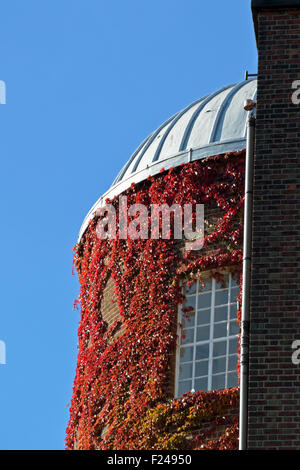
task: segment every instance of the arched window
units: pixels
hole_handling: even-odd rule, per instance
[[[186,299],[182,308],[179,313],[179,342],[177,350],[176,382],[175,393],[177,397],[188,391],[209,390],[229,388],[236,386],[238,382],[237,369],[237,341],[239,329],[237,321],[237,302],[238,286],[231,274],[225,274],[223,281],[224,285],[213,278],[204,279],[205,287],[198,281],[189,288],[186,286],[185,291]]]

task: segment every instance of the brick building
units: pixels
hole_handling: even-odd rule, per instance
[[[249,424],[248,439],[250,448],[287,448],[300,449],[300,368],[291,362],[292,343],[300,337],[299,307],[299,227],[298,222],[299,200],[299,128],[300,108],[292,102],[292,83],[300,77],[300,1],[271,1],[253,0],[252,5],[258,52],[258,81],[254,183],[253,250],[251,310],[249,401]]]
[[[298,79],[300,48],[300,1],[251,0],[258,50],[258,76],[224,88],[197,101],[172,117],[149,136],[132,155],[106,194],[99,199],[83,222],[76,250],[75,261],[81,284],[81,320],[79,328],[79,353],[66,446],[71,449],[235,449],[238,445],[238,413],[239,405],[238,372],[243,234],[244,178],[247,112],[243,104],[248,98],[257,103],[252,236],[253,235],[250,307],[250,323],[247,448],[300,448],[300,387],[299,367],[291,362],[293,340],[300,339],[298,281],[299,274],[297,192],[299,186],[297,165],[299,132],[297,125],[298,106],[291,102],[292,82]],[[98,240],[99,209],[108,201],[120,212],[120,195],[126,196],[128,204],[142,204],[149,208],[153,204],[204,204],[205,216],[204,247],[187,253],[184,240],[141,237],[137,240]]]

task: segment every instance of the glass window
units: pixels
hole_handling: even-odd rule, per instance
[[[237,340],[239,329],[237,321],[237,301],[238,287],[236,282],[230,274],[226,274],[221,282],[211,278],[207,280],[204,286],[198,281],[185,290],[186,299],[184,304],[184,308],[180,313],[180,329],[177,366],[176,396],[180,396],[188,391],[209,390],[229,388],[236,386],[238,382],[236,367],[238,358],[237,353],[238,344]]]

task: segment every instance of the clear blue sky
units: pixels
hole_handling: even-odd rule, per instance
[[[89,0],[10,0],[1,4],[0,19],[0,78],[7,84],[7,104],[0,107],[1,203],[1,282],[0,339],[7,343],[7,364],[0,367],[0,449],[62,449],[69,412],[66,406],[71,397],[76,364],[78,313],[72,310],[73,301],[78,294],[78,282],[72,274],[72,250],[83,218],[91,206],[108,187],[131,153],[145,137],[171,115],[196,99],[225,85],[243,80],[245,70],[256,72],[256,50],[249,0]]]

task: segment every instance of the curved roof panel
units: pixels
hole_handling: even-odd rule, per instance
[[[112,198],[127,189],[131,184],[140,182],[160,172],[162,168],[167,169],[191,161],[226,152],[240,150],[246,147],[246,125],[247,113],[244,109],[244,101],[249,98],[256,100],[257,79],[250,79],[234,85],[227,86],[207,96],[196,101],[170,118],[147,137],[129,159],[117,176],[109,190],[102,196],[91,209],[85,218],[79,234],[79,239],[84,232],[97,207],[101,206],[106,198]]]

